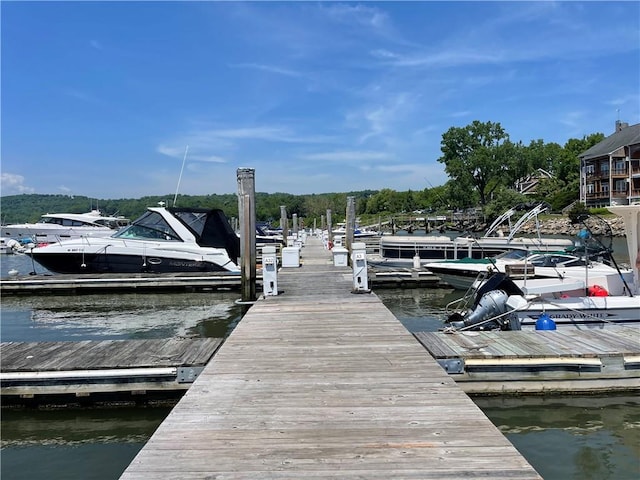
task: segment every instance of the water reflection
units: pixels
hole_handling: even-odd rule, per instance
[[[136,443],[146,441],[169,412],[171,407],[127,407],[125,408],[100,408],[41,410],[4,409],[2,413],[2,448],[32,445],[77,445],[85,443]]]
[[[239,296],[236,292],[204,292],[200,293],[146,293],[142,294],[130,293],[114,295],[48,296],[4,296],[2,303],[2,317],[1,332],[3,341],[46,341],[167,338],[174,337],[209,337],[222,338],[227,336],[241,318],[241,308],[234,303]]]
[[[594,396],[506,397],[478,397],[473,400],[526,458],[545,479],[581,479],[606,480],[636,479],[640,477],[640,400],[637,396],[619,395]]]
[[[382,289],[375,292],[388,309],[397,317],[410,332],[427,331],[436,331],[444,327],[444,322],[447,317],[445,310],[446,305],[452,301],[458,299],[463,294],[459,291],[448,289],[421,289]]]
[[[2,410],[2,458],[0,474],[2,479],[23,480],[63,480],[74,478],[102,480],[118,478],[169,412],[169,408],[139,408],[62,410]]]

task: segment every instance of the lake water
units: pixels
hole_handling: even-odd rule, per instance
[[[546,480],[637,480],[640,476],[640,399],[629,395],[522,397],[473,398],[484,412]],[[242,317],[241,308],[234,303],[240,294],[233,292],[137,294],[66,296],[3,297],[0,312],[0,337],[2,341],[45,341],[187,337],[226,337]],[[40,410],[2,410],[1,431],[1,479],[8,480],[117,479],[171,409],[163,407],[129,407]],[[433,331],[441,327],[445,317],[444,306],[459,294],[447,289],[386,289],[376,291],[386,305],[410,332]],[[4,255],[0,258],[2,278],[12,267],[24,273],[32,270],[29,257]]]

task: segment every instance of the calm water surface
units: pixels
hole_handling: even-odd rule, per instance
[[[640,401],[634,396],[576,396],[569,397],[497,398],[474,398],[477,404],[546,480],[584,479],[589,480],[637,480],[640,476]],[[226,337],[241,318],[241,309],[233,302],[240,297],[236,292],[206,293],[91,295],[81,296],[3,297],[0,312],[0,338],[4,341],[53,341],[99,339],[132,339],[180,337]],[[110,409],[2,410],[0,476],[4,480],[75,479],[116,480],[170,411],[160,406]],[[454,291],[443,289],[389,289],[376,292],[387,306],[409,331],[434,331],[440,327],[445,317],[444,306],[458,296]],[[23,273],[30,271],[30,260],[24,257],[1,256],[1,276],[5,277],[8,270],[16,268]]]

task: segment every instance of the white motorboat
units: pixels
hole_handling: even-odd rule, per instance
[[[38,244],[56,242],[69,239],[87,236],[109,236],[130,223],[129,219],[118,216],[105,216],[98,210],[93,210],[89,212],[80,214],[68,213],[46,214],[36,223],[13,224],[1,226],[2,236],[22,241],[26,239]]]
[[[421,264],[446,260],[454,260],[466,258],[488,258],[512,250],[539,251],[552,251],[565,249],[574,246],[574,242],[567,238],[531,237],[515,237],[524,225],[530,221],[537,221],[538,216],[549,208],[546,204],[539,204],[520,217],[517,221],[512,224],[511,219],[519,209],[518,207],[510,209],[495,220],[481,237],[476,238],[472,236],[460,236],[453,238],[443,235],[434,236],[400,235],[382,236],[380,242],[380,260],[375,262],[396,266],[410,266],[414,261],[414,257],[419,257]],[[503,229],[508,229],[508,234],[504,233]]]
[[[356,225],[354,232],[354,239],[360,239],[380,237],[380,232],[366,228],[362,228]],[[345,224],[339,224],[338,228],[332,229],[332,234],[333,238],[340,236],[346,239],[347,231]]]
[[[632,282],[633,278],[631,268],[620,271],[616,268],[601,261],[589,260],[575,254],[563,251],[553,252],[539,252],[529,253],[523,250],[504,252],[494,258],[480,259],[467,258],[458,260],[425,263],[425,267],[439,277],[441,281],[456,289],[468,290],[480,275],[486,277],[494,273],[508,273],[511,278],[525,278],[529,279],[552,278],[569,278],[582,279],[587,286],[600,285],[613,295],[622,294],[624,289],[623,277],[627,282]]]
[[[52,272],[69,274],[90,273],[160,273],[183,272],[207,272],[218,271],[239,273],[240,241],[222,211],[215,209],[150,207],[144,214],[128,226],[109,237],[82,237],[31,249],[27,253],[37,262]]]
[[[0,254],[6,254],[21,253],[25,251],[25,247],[19,242],[14,239],[6,237],[0,237]]]
[[[604,328],[610,325],[623,325],[640,327],[639,253],[640,223],[640,204],[608,207],[611,212],[624,218],[628,250],[631,263],[633,280],[628,282],[620,271],[620,280],[624,286],[624,291],[612,296],[604,287],[595,284],[589,285],[583,279],[571,278],[553,279],[513,280],[501,272],[489,278],[478,288],[469,305],[464,305],[450,315],[448,321],[450,328],[457,329],[487,330],[491,329],[514,330],[525,328],[553,328],[567,326],[579,328]]]

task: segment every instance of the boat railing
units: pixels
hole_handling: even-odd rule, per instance
[[[466,291],[463,296],[448,303],[445,307],[445,312],[449,315],[456,313],[463,313],[468,310],[475,300],[477,288],[483,283],[492,272],[486,271],[480,271],[472,284]]]

